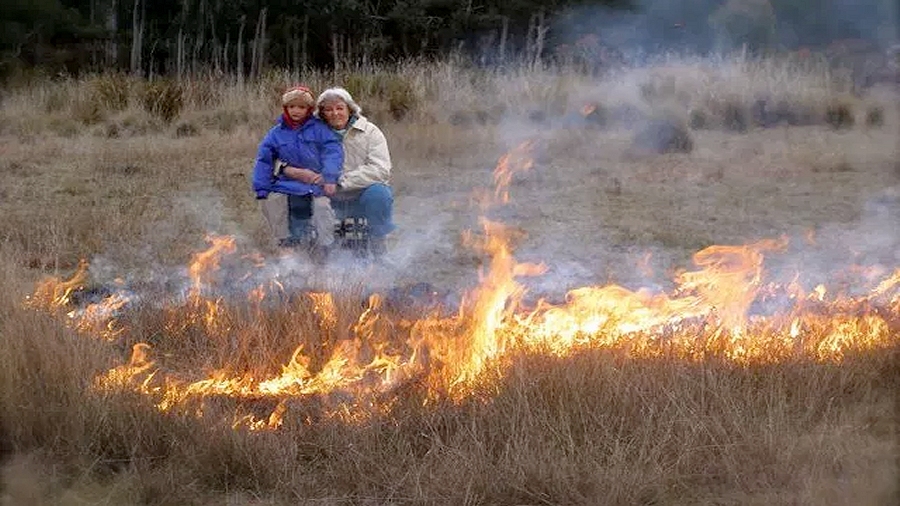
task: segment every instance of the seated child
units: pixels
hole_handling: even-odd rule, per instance
[[[334,216],[327,198],[335,193],[343,162],[343,152],[341,140],[323,121],[311,114],[315,103],[310,90],[302,85],[287,90],[282,97],[283,113],[260,143],[252,176],[252,187],[262,205],[262,211],[280,245],[285,246],[314,243],[327,247],[333,240]],[[309,169],[321,175],[320,184],[306,183],[289,178],[282,174],[283,167],[287,165]]]

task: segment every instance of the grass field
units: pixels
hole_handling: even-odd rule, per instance
[[[4,256],[0,302],[0,503],[14,505],[551,504],[694,505],[884,505],[900,503],[897,391],[900,387],[900,175],[896,91],[886,87],[853,96],[841,76],[816,61],[675,62],[594,79],[551,71],[488,73],[450,63],[402,66],[339,76],[388,135],[394,166],[396,232],[390,239],[389,267],[356,266],[337,260],[321,270],[274,248],[248,186],[256,145],[276,113],[277,87],[291,80],[277,74],[246,88],[215,79],[153,85],[113,74],[6,89],[0,107],[0,248]],[[591,286],[616,287],[611,320],[575,325],[577,298],[566,291]],[[658,153],[635,142],[650,124],[691,138],[691,150]],[[495,169],[504,155],[527,146],[528,165],[510,171],[508,204],[496,200]],[[109,293],[126,293],[131,303],[112,317],[78,312]],[[289,378],[295,373],[304,378],[269,396],[259,378]],[[782,111],[775,125],[758,114],[761,101]],[[332,76],[315,73],[304,79],[318,90],[332,83]],[[434,291],[425,302],[407,289],[423,281]],[[84,279],[65,285],[83,259],[89,266]],[[697,270],[704,250],[721,263]],[[781,239],[786,246],[769,248],[759,241]],[[540,263],[543,274],[518,276]]]

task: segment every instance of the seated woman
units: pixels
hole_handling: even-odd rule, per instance
[[[349,217],[365,217],[369,228],[369,246],[374,257],[379,260],[386,252],[386,236],[396,228],[392,220],[393,196],[390,184],[392,164],[387,142],[381,130],[364,116],[361,108],[344,88],[336,87],[323,91],[316,101],[316,114],[343,138],[344,158],[343,168],[336,191],[331,197],[331,204],[339,220]],[[323,178],[311,170],[294,166],[284,168],[284,174],[299,181],[315,184],[323,183]]]

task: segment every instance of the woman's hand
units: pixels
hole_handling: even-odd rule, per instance
[[[287,177],[308,184],[322,184],[322,176],[319,174],[309,169],[288,166],[284,168],[284,173]]]

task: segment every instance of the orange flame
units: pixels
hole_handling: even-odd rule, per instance
[[[528,171],[533,167],[533,160],[531,156],[531,152],[533,148],[533,141],[525,141],[506,154],[501,157],[494,171],[495,198],[501,203],[508,203],[509,199],[509,188],[513,177],[516,173]]]
[[[38,284],[32,296],[26,298],[26,306],[38,309],[42,309],[52,311],[69,303],[70,297],[74,290],[83,287],[88,277],[88,269],[89,265],[87,261],[82,258],[75,272],[70,279],[62,281],[54,277],[48,277]]]
[[[192,281],[192,287],[190,295],[193,299],[199,297],[204,284],[204,277],[218,269],[220,264],[220,260],[223,254],[229,254],[234,252],[236,248],[234,237],[228,236],[207,235],[206,240],[212,245],[206,250],[195,254],[188,268],[190,278]]]

